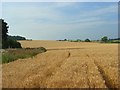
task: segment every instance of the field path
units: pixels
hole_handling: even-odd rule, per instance
[[[93,44],[91,46],[87,47],[84,45],[85,46],[70,47],[72,46],[65,48],[66,47],[62,47],[56,48],[58,47],[52,48],[48,48],[48,51],[44,53],[40,54],[39,54],[33,58],[25,59],[18,60],[10,63],[6,64],[3,65],[3,79],[2,77],[3,83],[3,87],[8,88],[12,87],[13,88],[24,88],[22,87],[29,88],[117,88],[118,84],[117,77],[117,68],[117,53],[114,52],[117,50],[117,49],[115,45],[112,46],[108,45],[99,45],[97,46]],[[108,60],[112,60],[108,63],[103,63],[102,59],[103,60],[105,60],[108,62]],[[110,71],[113,70],[114,70],[114,74],[110,73]],[[107,67],[107,66],[112,68],[109,71]],[[113,47],[113,49],[112,50],[108,49],[110,48]],[[103,49],[99,49],[100,47],[105,49]],[[104,72],[107,70],[108,73]],[[103,50],[107,51],[105,52],[103,52]],[[115,77],[111,76],[114,75],[115,75]],[[112,65],[113,63],[114,61],[114,65]],[[110,79],[111,77],[112,79],[112,80]],[[112,75],[107,75],[110,74]]]

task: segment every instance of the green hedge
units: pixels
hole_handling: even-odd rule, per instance
[[[11,39],[6,39],[8,40],[2,40],[2,47],[3,49],[8,48],[22,48],[20,43],[15,40]]]
[[[6,49],[6,51],[2,53],[2,63],[7,63],[20,59],[29,58],[34,56],[40,53],[46,52],[47,50],[43,47],[39,47],[41,48],[28,48],[14,49]]]

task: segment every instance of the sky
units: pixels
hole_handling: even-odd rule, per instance
[[[116,2],[3,2],[2,5],[2,18],[8,23],[9,27],[9,35],[20,35],[25,37],[29,39],[38,40],[50,40],[69,39],[79,39],[83,40],[87,38],[92,39],[90,40],[95,40],[99,39],[104,36],[108,36],[110,38],[117,38],[118,36],[118,3]]]

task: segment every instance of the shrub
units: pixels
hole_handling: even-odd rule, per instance
[[[67,41],[67,39],[62,40],[65,41]]]
[[[90,42],[90,40],[89,39],[85,39],[85,42]]]
[[[8,40],[3,40],[2,43],[2,47],[3,49],[8,48],[22,48],[20,43],[15,40],[11,39],[6,39]]]
[[[80,42],[83,40],[78,39],[75,41]]]
[[[46,52],[47,50],[43,47],[41,47],[38,49],[42,52]]]

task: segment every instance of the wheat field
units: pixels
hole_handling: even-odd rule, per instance
[[[39,54],[33,58],[24,59],[20,59],[13,62],[11,62],[7,64],[3,64],[2,69],[3,72],[2,77],[2,82],[3,88],[117,88],[119,87],[118,72],[118,44],[105,44],[99,43],[73,42],[53,41],[44,41],[37,40],[33,41],[18,41],[23,45],[21,46],[25,48],[28,47],[32,48],[39,47],[45,47],[47,50],[47,52],[40,54]]]

